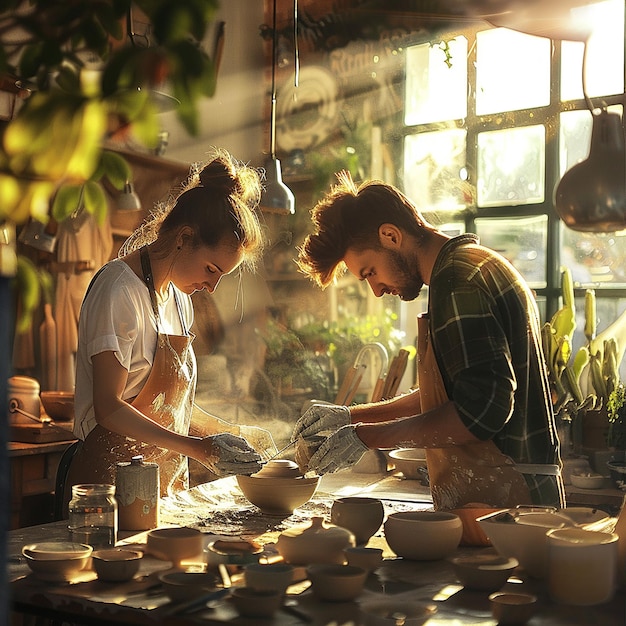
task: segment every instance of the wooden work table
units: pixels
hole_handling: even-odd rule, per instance
[[[51,539],[68,540],[66,522],[57,522],[9,532],[9,576],[15,611],[59,618],[77,624],[152,624],[185,626],[195,624],[227,624],[253,626],[261,621],[238,617],[228,598],[188,616],[172,614],[173,606],[161,592],[151,596],[146,590],[154,584],[158,572],[168,569],[170,564],[145,553],[138,576],[130,583],[105,583],[98,581],[91,570],[86,570],[71,583],[48,583],[39,581],[32,575],[20,554],[22,546],[27,543]],[[206,543],[219,538],[238,536],[265,544],[267,554],[277,556],[272,545],[281,531],[292,526],[307,523],[314,516],[323,516],[328,520],[334,497],[350,495],[366,495],[382,499],[387,514],[393,511],[431,508],[427,488],[415,481],[401,480],[396,476],[354,475],[341,473],[323,478],[313,499],[286,518],[264,516],[244,499],[232,477],[199,486],[161,503],[161,525],[192,525],[206,533]],[[427,624],[458,626],[471,625],[494,626],[487,593],[463,589],[459,584],[448,561],[418,562],[396,558],[387,546],[381,528],[369,543],[383,548],[386,557],[381,567],[371,574],[357,602],[327,603],[316,601],[304,583],[290,587],[300,611],[308,616],[313,626],[359,626],[359,600],[385,595],[437,604],[438,612]],[[609,603],[593,607],[573,607],[554,604],[549,598],[544,581],[530,579],[521,569],[506,586],[535,593],[539,599],[538,612],[528,624],[534,626],[586,626],[593,623],[608,626],[623,626],[626,622],[626,597],[622,589]],[[280,610],[273,619],[262,620],[269,626],[292,626],[305,623],[302,618]],[[126,543],[144,549],[145,533],[130,536],[125,532],[118,543]],[[459,547],[458,553],[489,551],[493,548]],[[203,568],[202,557],[185,564],[190,567]],[[241,584],[241,574],[232,570],[233,584]]]

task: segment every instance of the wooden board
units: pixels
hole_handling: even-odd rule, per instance
[[[68,427],[61,427],[55,424],[16,424],[10,426],[10,440],[13,441],[28,443],[46,443],[60,441],[70,441],[75,438],[71,430],[72,426],[72,422],[68,422]]]

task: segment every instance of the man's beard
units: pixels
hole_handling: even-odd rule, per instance
[[[398,252],[394,250],[388,252],[392,269],[396,275],[396,283],[395,288],[400,298],[404,301],[411,301],[416,299],[419,295],[424,283],[419,271],[419,263],[416,257],[405,256]]]

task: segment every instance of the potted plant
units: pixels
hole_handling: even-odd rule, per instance
[[[610,394],[607,404],[607,412],[609,424],[607,439],[608,447],[612,454],[611,459],[607,463],[613,483],[618,488],[622,488],[626,482],[626,388],[624,384],[620,382]]]

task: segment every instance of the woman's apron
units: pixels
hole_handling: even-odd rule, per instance
[[[516,470],[514,461],[499,450],[492,440],[466,445],[458,445],[442,448],[426,448],[426,456],[431,492],[435,509],[452,510],[471,503],[480,503],[495,507],[507,508],[532,503],[529,489],[523,476]],[[418,315],[418,373],[422,413],[435,408],[449,401],[431,344],[428,314]]]
[[[171,431],[186,435],[189,431],[196,378],[195,361],[191,347],[194,335],[187,332],[176,291],[174,294],[184,335],[171,335],[158,332],[152,368],[142,389],[130,404],[153,421]],[[189,482],[187,456],[124,436],[97,425],[88,435],[73,458],[68,477],[67,485],[83,483],[101,483],[114,484],[117,462],[128,462],[133,456],[143,455],[144,461],[159,464],[160,496],[188,488]],[[149,261],[146,254],[141,254],[142,266],[159,330],[160,321]]]

